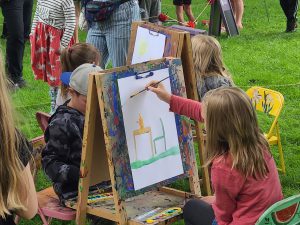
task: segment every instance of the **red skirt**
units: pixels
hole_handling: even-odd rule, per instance
[[[43,80],[53,87],[56,87],[60,85],[61,66],[59,48],[60,50],[60,42],[63,35],[63,30],[58,29],[40,22],[38,22],[36,26],[34,34],[30,37],[31,47],[31,62],[32,68],[34,75],[35,80]],[[73,37],[68,45],[71,46],[75,43]]]

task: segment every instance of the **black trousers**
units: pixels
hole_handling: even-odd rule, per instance
[[[22,78],[23,62],[23,58],[25,45],[25,41],[24,36],[30,33],[32,8],[33,6],[33,0],[12,0],[8,1],[4,1],[2,4],[2,12],[4,16],[6,23],[7,32],[6,55],[6,63],[8,74],[14,83],[18,83]]]
[[[280,0],[280,4],[284,12],[287,19],[287,21],[294,22],[296,19],[298,7],[298,0]]]
[[[184,221],[186,225],[212,225],[213,222],[215,218],[214,212],[211,205],[201,200],[189,200],[185,205],[183,209],[183,213]]]
[[[2,36],[5,37],[7,36],[7,33],[6,22],[4,18],[3,25]]]

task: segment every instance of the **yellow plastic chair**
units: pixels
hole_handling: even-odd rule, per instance
[[[252,103],[256,110],[264,113],[270,116],[275,117],[270,128],[269,132],[265,134],[266,137],[270,145],[278,145],[279,157],[280,163],[280,167],[277,169],[285,175],[286,171],[285,164],[283,154],[279,129],[278,118],[282,109],[284,102],[284,98],[282,94],[276,91],[275,91],[261,87],[253,87],[245,91],[250,98]]]

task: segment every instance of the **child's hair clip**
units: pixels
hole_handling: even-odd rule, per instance
[[[153,76],[154,74],[151,70],[150,73],[144,77],[147,78]]]
[[[135,75],[135,79],[141,79],[150,77],[154,75],[154,72],[150,71],[149,74],[142,76],[137,73]]]

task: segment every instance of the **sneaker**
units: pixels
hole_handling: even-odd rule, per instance
[[[20,79],[16,82],[14,82],[14,86],[18,88],[23,88],[27,86],[26,81],[22,78]]]
[[[287,33],[296,31],[297,26],[298,28],[297,24],[297,20],[295,19],[296,20],[288,21],[287,20],[287,24],[286,31]]]

